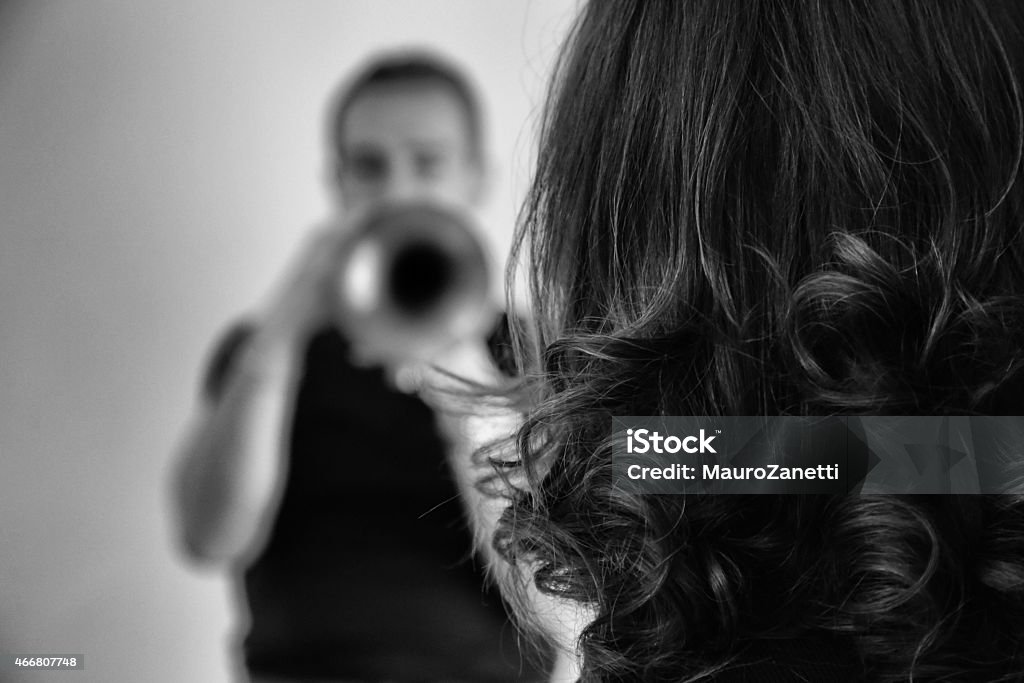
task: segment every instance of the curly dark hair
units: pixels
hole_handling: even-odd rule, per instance
[[[536,174],[520,225],[514,261],[528,265],[534,322],[515,331],[524,387],[535,400],[516,439],[525,479],[502,518],[493,545],[521,573],[508,592],[531,589],[588,605],[597,615],[579,638],[583,681],[687,681],[708,679],[771,640],[819,644],[824,652],[847,652],[850,676],[875,681],[1024,680],[1024,498],[1017,496],[643,496],[611,487],[611,415],[1017,414],[1024,399],[1024,190],[1020,173],[1024,140],[1024,5],[1012,2],[689,0],[591,1],[584,9],[562,54],[546,110]]]

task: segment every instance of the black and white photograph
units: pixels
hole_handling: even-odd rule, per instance
[[[911,683],[1024,681],[1024,4],[1013,0],[185,0],[0,0],[0,681],[16,683]]]

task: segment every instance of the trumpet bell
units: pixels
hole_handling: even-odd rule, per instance
[[[457,211],[434,204],[416,203],[384,206],[369,214],[345,250],[339,265],[336,293],[338,321],[352,340],[381,359],[425,359],[457,341],[475,334],[484,334],[493,314],[489,290],[490,279],[485,252],[469,220]]]

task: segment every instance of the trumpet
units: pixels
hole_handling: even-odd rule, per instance
[[[489,269],[485,252],[469,219],[457,211],[433,203],[405,203],[382,206],[368,214],[342,252],[335,289],[338,322],[351,339],[374,356],[383,359],[422,360],[462,339],[483,334],[492,321]]]

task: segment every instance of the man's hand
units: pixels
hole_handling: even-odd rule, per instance
[[[333,322],[339,263],[355,219],[351,218],[338,220],[314,232],[307,240],[279,283],[272,291],[261,318],[260,335],[264,342],[283,345],[292,348],[301,344],[313,330]]]

